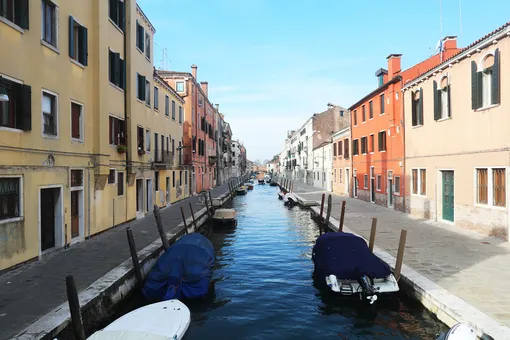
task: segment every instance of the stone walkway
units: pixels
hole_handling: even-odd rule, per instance
[[[342,200],[346,200],[345,226],[367,239],[370,237],[372,218],[377,218],[377,230],[375,245],[396,258],[401,229],[407,229],[407,239],[404,259],[404,263],[445,289],[504,325],[510,326],[510,289],[507,285],[510,280],[510,243],[442,223],[414,218],[410,215],[360,200],[332,194],[333,206],[331,216],[339,221]],[[320,201],[322,194],[317,188],[300,183],[294,183],[294,192],[306,199]]]
[[[79,292],[130,257],[129,249],[125,229],[131,226],[138,251],[142,249],[159,238],[154,216],[150,213],[147,217],[130,222],[124,225],[110,230],[88,240],[72,246],[68,249],[41,261],[35,262],[4,274],[0,276],[0,339],[9,339],[33,322],[66,301],[66,295],[65,276],[73,275]],[[182,205],[187,219],[190,215],[189,202],[191,202],[195,213],[206,205],[199,202],[199,196],[193,196],[163,209],[161,213],[166,232],[172,231],[182,220],[180,208]],[[228,185],[224,184],[213,189],[211,193],[213,198],[217,198],[228,191]]]

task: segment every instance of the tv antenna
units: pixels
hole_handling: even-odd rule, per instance
[[[163,47],[162,47],[156,43],[155,42],[155,46],[160,50],[161,54],[161,58],[159,67],[159,70],[168,70],[169,63],[167,51],[168,51],[166,43]]]

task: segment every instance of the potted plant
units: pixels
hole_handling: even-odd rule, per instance
[[[123,145],[117,145],[117,149],[118,153],[123,154],[127,152],[127,146]]]

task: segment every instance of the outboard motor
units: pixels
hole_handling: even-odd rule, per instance
[[[477,338],[476,331],[470,326],[464,323],[457,323],[446,333],[442,333],[437,336],[436,340],[476,340]]]
[[[375,288],[373,286],[369,277],[365,275],[358,280],[358,281],[362,289],[361,298],[366,297],[370,302],[370,304],[373,304],[377,299],[377,292]]]

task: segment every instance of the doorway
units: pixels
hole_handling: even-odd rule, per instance
[[[393,208],[394,206],[394,198],[393,191],[394,193],[393,183],[393,173],[392,171],[388,171],[388,176],[387,191],[387,195],[388,207]]]
[[[146,179],[147,199],[147,212],[150,212],[153,206],[153,183],[152,179]]]
[[[358,197],[358,186],[357,171],[355,168],[353,171],[353,177],[354,181],[353,186],[353,197],[356,198]]]
[[[43,253],[56,247],[61,247],[64,243],[63,213],[62,186],[56,187],[40,188],[39,199],[39,205],[40,209],[39,213],[40,235],[40,252]]]
[[[454,171],[442,171],[442,218],[447,221],[454,222]]]
[[[165,183],[166,187],[166,199],[167,205],[171,203],[170,200],[170,177],[167,176],[166,179]]]
[[[349,169],[345,169],[345,186],[344,191],[347,196],[349,196],[350,182],[350,173]]]
[[[370,201],[373,203],[375,203],[375,183],[374,166],[370,167]]]
[[[72,169],[70,174],[71,182],[71,203],[70,201],[71,209],[71,237],[72,241],[76,241],[79,238],[83,238],[84,232],[84,181],[83,170],[79,169]]]
[[[137,179],[136,180],[136,217],[137,219],[141,218],[145,216],[144,211],[143,196],[144,198],[143,187],[143,182],[144,182],[143,178],[139,178]]]

